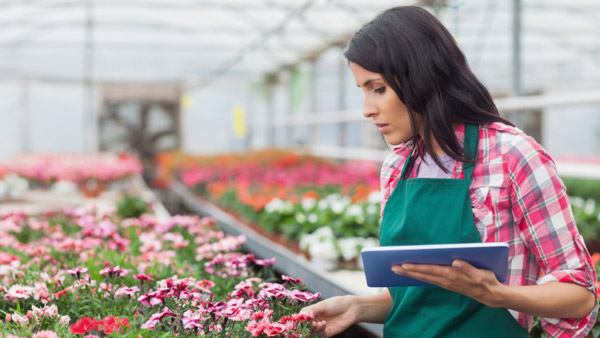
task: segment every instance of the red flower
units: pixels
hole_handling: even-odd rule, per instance
[[[84,317],[80,319],[76,322],[76,323],[70,326],[70,331],[74,334],[85,334],[89,332],[93,329],[97,327],[98,323],[95,319],[88,317]]]
[[[120,328],[129,326],[129,323],[127,318],[119,318],[115,316],[108,316],[103,319],[99,322],[99,326],[102,326],[105,334],[110,334],[114,332],[119,332]]]
[[[152,281],[153,279],[153,278],[144,274],[139,274],[137,275],[133,275],[133,278],[142,281]]]

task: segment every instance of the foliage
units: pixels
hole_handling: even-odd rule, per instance
[[[124,196],[121,200],[117,202],[117,214],[119,217],[124,219],[129,218],[138,218],[145,214],[150,212],[147,203],[142,199],[138,197],[132,196]]]
[[[577,196],[587,200],[588,199],[592,199],[596,201],[596,203],[600,203],[600,180],[595,179],[574,178],[566,177],[562,178],[564,185],[565,183],[567,194],[570,196]]]

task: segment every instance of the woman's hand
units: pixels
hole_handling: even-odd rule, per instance
[[[583,286],[572,283],[556,282],[550,282],[538,285],[518,286],[509,286],[499,283],[493,272],[476,268],[464,261],[457,260],[450,266],[404,264],[400,266],[393,266],[392,269],[395,273],[440,286],[445,289],[457,292],[470,297],[490,307],[502,307],[543,318],[582,318],[589,314],[597,305],[596,296]]]
[[[439,286],[445,289],[463,294],[491,307],[496,307],[500,305],[499,292],[504,286],[497,279],[492,271],[475,268],[467,262],[459,260],[455,260],[451,266],[428,265],[422,264],[410,264],[396,265],[392,267],[392,271],[397,274],[405,276]]]
[[[330,298],[313,305],[306,307],[301,310],[301,313],[312,313],[314,317],[312,328],[313,332],[322,337],[329,337],[341,333],[356,322],[356,301],[354,296],[339,296]]]

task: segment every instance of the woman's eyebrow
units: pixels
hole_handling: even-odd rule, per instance
[[[380,80],[380,78],[372,78],[374,79],[370,79],[364,82],[362,86],[365,87],[363,86],[367,86],[373,81]],[[357,88],[358,87],[360,88],[361,86],[357,84]]]

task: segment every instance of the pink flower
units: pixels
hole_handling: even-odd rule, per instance
[[[282,280],[285,281],[293,283],[301,283],[304,282],[300,279],[295,279],[291,277],[284,275],[282,275]]]
[[[49,306],[45,306],[41,309],[36,307],[37,306],[32,306],[32,310],[34,315],[39,318],[40,317],[51,317],[51,318],[58,315],[58,310],[57,306],[53,304],[53,305]]]
[[[153,307],[162,303],[163,298],[171,297],[173,294],[169,288],[162,288],[156,291],[150,291],[143,295],[139,296],[137,300],[141,302],[144,306],[151,306]]]
[[[26,317],[21,315],[14,313],[16,314],[12,314],[11,318],[13,322],[24,324],[22,323],[26,323],[30,320]]]
[[[104,269],[103,268],[100,272],[101,275],[108,275],[110,279],[111,278],[116,277],[123,277],[128,275],[130,271],[126,269],[122,269],[118,266],[115,267],[108,267]]]
[[[0,265],[6,264],[10,263],[14,261],[18,261],[19,259],[19,258],[10,254],[4,252],[0,252]]]
[[[72,268],[74,269],[67,270],[66,273],[71,275],[72,276],[78,278],[76,279],[81,279],[81,276],[82,274],[87,272],[89,270],[86,268]]]
[[[173,313],[171,310],[166,307],[165,307],[162,312],[153,314],[145,323],[141,325],[142,330],[143,329],[154,329],[158,323],[162,320],[162,318],[170,316],[173,317],[177,317],[177,314]]]
[[[317,293],[313,294],[308,292],[304,292],[297,290],[290,290],[288,293],[288,297],[296,301],[305,302],[310,302],[318,300],[320,297],[320,293]]]
[[[43,304],[44,303],[46,303],[50,300],[50,295],[47,286],[45,282],[35,282],[34,285],[34,298],[37,300],[41,300]]]
[[[283,333],[285,329],[286,329],[284,325],[277,323],[272,323],[266,327],[263,332],[266,336],[271,337],[279,335]]]
[[[144,274],[140,274],[136,275],[133,275],[133,278],[139,280],[143,282],[144,281],[152,281],[153,279],[153,278]]]
[[[254,263],[257,265],[262,266],[268,267],[266,266],[271,266],[275,263],[276,259],[277,258],[273,258],[269,259],[263,259],[265,260],[258,259],[254,259]]]
[[[60,316],[59,323],[59,324],[64,325],[68,325],[70,322],[70,316],[66,315],[64,316]]]
[[[32,335],[32,338],[59,338],[59,337],[56,333],[56,332],[49,330],[43,330],[45,331],[40,331]]]
[[[270,323],[267,317],[266,317],[259,321],[249,321],[245,328],[252,336],[257,337],[261,334],[262,334],[265,329],[270,326]]]
[[[129,298],[135,297],[136,293],[140,291],[138,287],[136,286],[132,287],[122,286],[115,292],[115,296],[118,297],[131,297]]]
[[[184,328],[185,329],[198,328],[202,328],[203,326],[203,321],[207,318],[204,318],[202,312],[200,311],[194,312],[191,310],[189,310],[183,313],[182,323]]]

